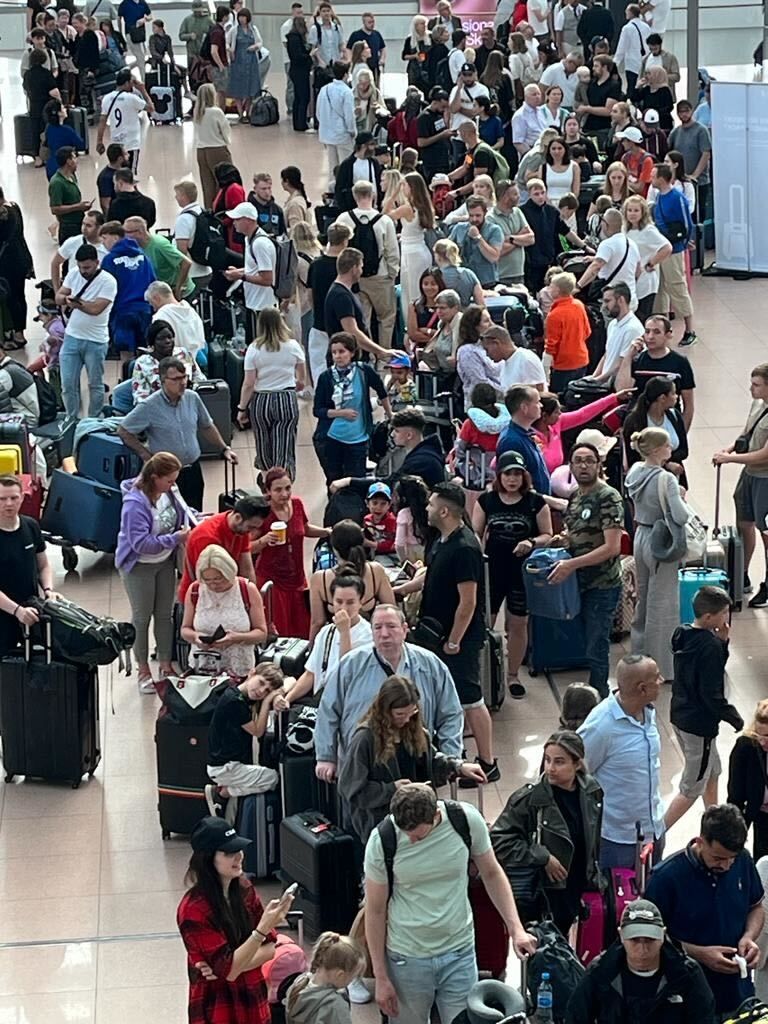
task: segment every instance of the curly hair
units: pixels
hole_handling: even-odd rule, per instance
[[[396,743],[398,740],[412,756],[419,757],[427,752],[427,736],[420,708],[420,693],[412,681],[402,676],[392,675],[385,680],[372,704],[360,724],[368,727],[373,735],[375,764],[385,764],[395,757]],[[390,714],[393,709],[404,708],[415,704],[419,709],[405,725],[396,731]]]

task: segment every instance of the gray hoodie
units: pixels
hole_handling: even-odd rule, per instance
[[[352,1024],[350,1005],[342,992],[329,985],[316,986],[311,981],[299,994],[294,1006],[286,1013],[287,1024]],[[289,990],[287,1003],[293,986]],[[302,979],[297,979],[296,984]]]
[[[634,505],[636,522],[646,526],[651,526],[658,520],[665,518],[659,496],[659,476],[663,471],[667,476],[667,501],[669,509],[669,515],[674,522],[681,526],[686,524],[690,514],[682,499],[677,479],[674,475],[658,466],[651,466],[644,462],[640,462],[633,465],[628,472],[625,481],[625,486]]]

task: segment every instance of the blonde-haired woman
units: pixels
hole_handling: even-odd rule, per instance
[[[620,210],[630,194],[629,181],[629,174],[625,165],[619,161],[615,161],[608,166],[604,185],[600,194],[608,197],[613,207]],[[590,205],[588,212],[588,218],[592,217],[596,210],[597,195]]]
[[[472,180],[471,195],[484,197],[489,205],[490,210],[495,204],[495,186],[492,178],[486,174],[481,174]],[[444,226],[451,226],[457,223],[469,221],[469,214],[466,202],[447,214],[443,220]]]
[[[391,168],[384,171],[382,175],[382,186],[384,193],[381,209],[383,213],[391,216],[393,211],[406,204],[408,199],[405,189],[405,178],[398,168]]]
[[[371,51],[368,43],[364,40],[359,40],[352,45],[350,56],[349,78],[353,91],[361,71],[366,68],[370,70],[367,62],[371,55]]]
[[[727,796],[727,801],[737,806],[742,813],[748,827],[753,826],[753,857],[756,863],[761,857],[768,856],[768,803],[765,799],[765,790],[768,785],[768,699],[762,699],[757,703],[752,720],[745,728],[742,736],[737,739],[730,756]]]
[[[215,87],[209,83],[204,83],[198,90],[196,97],[193,116],[194,138],[198,168],[203,194],[205,208],[210,209],[219,187],[214,172],[215,166],[222,162],[233,163],[230,150],[231,128],[224,113],[217,104]]]
[[[408,83],[417,88],[426,96],[429,89],[428,64],[429,52],[432,42],[431,37],[427,29],[427,17],[417,14],[412,18],[409,36],[405,39],[402,50],[401,59],[406,62]]]
[[[673,92],[670,86],[666,70],[660,64],[648,68],[645,74],[645,85],[636,92],[634,100],[635,106],[644,113],[650,109],[656,110],[659,115],[659,126],[662,131],[670,132],[674,127],[672,114],[675,102]]]
[[[629,469],[625,482],[626,490],[633,503],[637,526],[634,543],[634,556],[636,561],[638,601],[631,633],[631,652],[649,656],[655,660],[664,679],[673,680],[673,658],[670,643],[671,629],[679,620],[678,562],[659,562],[653,555],[651,547],[652,528],[656,522],[669,520],[682,527],[687,523],[689,516],[676,476],[664,468],[673,455],[668,431],[648,426],[632,436],[632,446],[643,458]]]
[[[433,251],[435,265],[441,272],[445,287],[456,291],[460,298],[461,309],[471,304],[484,305],[484,293],[478,277],[472,270],[461,265],[460,251],[456,243],[449,239],[440,239],[435,243]]]
[[[313,224],[305,220],[297,222],[290,230],[289,235],[297,252],[297,290],[295,299],[290,308],[296,311],[300,327],[301,342],[307,353],[309,334],[313,324],[313,293],[308,281],[309,269],[313,261],[322,254],[322,248],[318,240],[317,232]]]
[[[378,110],[384,107],[381,95],[374,82],[373,73],[365,63],[359,70],[352,87],[354,102],[357,133],[372,131],[376,123],[376,115]]]
[[[659,284],[658,266],[672,254],[672,244],[661,233],[655,225],[647,202],[642,196],[630,196],[622,206],[625,233],[628,239],[634,241],[639,251],[641,272],[636,281],[636,291],[638,302],[635,314],[643,325],[653,311],[653,305]]]
[[[149,662],[148,624],[153,620],[157,647],[160,675],[165,676],[173,672],[171,657],[173,637],[172,614],[176,582],[174,553],[186,541],[189,531],[186,512],[176,499],[173,489],[182,466],[177,457],[171,453],[159,452],[150,457],[144,464],[138,477],[122,482],[122,508],[115,563],[129,599],[136,636],[134,651],[138,667],[138,685],[140,693],[154,693],[154,684]]]
[[[550,143],[560,135],[559,130],[553,126],[544,129],[531,149],[521,158],[515,179],[520,191],[521,202],[528,198],[527,187],[528,181],[534,178],[541,178],[547,150]]]
[[[293,481],[296,469],[296,437],[299,419],[297,391],[305,388],[305,356],[303,347],[291,334],[279,309],[273,308],[260,311],[258,321],[258,335],[246,350],[244,364],[244,377],[238,409],[238,423],[244,428],[250,420],[254,432],[255,444],[254,466],[263,472],[276,465],[284,465]]]
[[[251,673],[256,664],[255,647],[266,641],[267,629],[263,603],[258,589],[255,584],[238,575],[235,561],[222,546],[212,544],[203,549],[198,558],[195,569],[196,578],[187,591],[185,598],[181,637],[191,645],[191,656],[201,663],[206,660],[211,671],[224,671],[242,679]],[[224,637],[213,640],[220,626],[224,631]]]
[[[401,302],[405,318],[409,307],[420,295],[419,283],[422,275],[432,264],[432,254],[425,240],[425,231],[433,229],[435,224],[435,216],[428,190],[423,178],[419,173],[413,172],[406,175],[404,185],[405,202],[390,213],[393,220],[402,222],[402,229],[400,237],[401,253],[400,279],[401,285]]]

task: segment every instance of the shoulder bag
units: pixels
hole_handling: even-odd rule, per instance
[[[768,405],[757,418],[750,429],[736,438],[733,448],[734,452],[738,454],[745,454],[748,452],[752,437],[760,422],[768,413]]]
[[[621,261],[607,279],[596,278],[590,283],[587,293],[587,303],[601,303],[603,292],[614,280],[626,262],[630,251],[630,243],[629,239],[625,239],[626,249]]]
[[[653,524],[651,531],[650,544],[652,556],[659,562],[670,563],[682,562],[695,563],[701,559],[705,553],[707,541],[707,529],[698,515],[687,503],[683,502],[688,511],[688,521],[683,525],[676,523],[670,515],[668,493],[670,472],[662,470],[658,482],[658,496],[664,517]]]

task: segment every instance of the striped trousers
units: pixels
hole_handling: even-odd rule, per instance
[[[296,465],[296,438],[299,420],[299,407],[295,387],[284,390],[269,392],[255,392],[250,405],[250,415],[255,441],[255,467],[264,472],[276,466],[281,466],[287,469],[291,480],[295,479]]]

